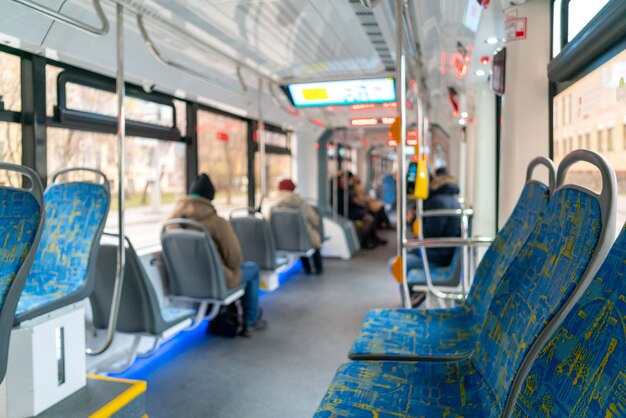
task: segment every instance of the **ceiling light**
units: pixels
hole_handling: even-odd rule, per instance
[[[479,77],[482,77],[486,75],[486,72],[483,70],[481,69],[479,69],[475,71],[475,75]]]
[[[498,44],[499,40],[497,37],[491,37],[487,39],[486,38],[485,43],[486,43],[490,45]]]
[[[461,117],[463,118],[467,118],[468,116],[468,112],[461,112]]]

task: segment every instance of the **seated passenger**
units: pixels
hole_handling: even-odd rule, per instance
[[[456,196],[460,191],[455,178],[447,174],[445,166],[436,170],[435,175],[430,184],[430,190],[429,197],[423,204],[424,211],[447,209],[453,210],[462,209]],[[461,237],[461,218],[458,216],[438,216],[436,217],[427,217],[423,218],[423,232],[424,238],[457,237]],[[427,253],[429,266],[442,267],[450,265],[454,256],[455,248],[448,247],[446,248],[433,248],[427,249]],[[407,270],[423,268],[423,263],[419,249],[410,249],[407,254]]]
[[[242,299],[244,314],[245,332],[259,330],[265,328],[267,324],[265,320],[261,318],[261,312],[258,306],[259,274],[259,267],[254,262],[244,262],[242,252],[236,235],[229,222],[218,216],[215,208],[212,203],[215,195],[215,189],[207,174],[202,173],[192,184],[190,190],[190,195],[179,198],[169,218],[187,218],[202,223],[208,230],[220,255],[228,288],[233,288],[241,284],[245,284],[245,293]]]
[[[319,214],[295,192],[296,186],[291,179],[284,179],[279,182],[278,187],[279,192],[274,207],[294,208],[300,210],[304,216],[307,226],[307,230],[311,244],[315,250],[313,257],[314,266],[316,274],[322,274],[322,259],[320,251],[322,244],[319,227],[321,220]],[[308,274],[312,272],[308,257],[302,257],[301,260],[303,267]]]
[[[361,180],[358,176],[349,173],[349,178],[352,178],[356,202],[367,207],[376,220],[376,226],[380,229],[391,229],[391,225],[385,210],[383,202],[372,198],[367,194]]]
[[[337,178],[337,192],[330,195],[332,199],[336,198],[338,213],[355,222],[360,222],[360,227],[358,231],[361,247],[367,249],[372,249],[381,244],[385,244],[388,242],[378,237],[376,232],[376,220],[367,207],[357,202],[354,198],[354,190],[352,186],[345,184],[343,173],[338,173]],[[345,193],[348,193],[348,214],[345,213],[344,200]]]

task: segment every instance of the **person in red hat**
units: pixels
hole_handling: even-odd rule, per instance
[[[314,266],[316,274],[322,274],[322,259],[320,251],[321,247],[320,226],[321,219],[317,211],[301,198],[295,191],[297,185],[289,178],[281,180],[278,184],[278,188],[279,192],[274,207],[292,208],[300,210],[304,216],[307,226],[307,230],[311,244],[315,250],[313,257]],[[312,268],[307,257],[302,257],[301,260],[304,268],[307,273],[312,273]]]

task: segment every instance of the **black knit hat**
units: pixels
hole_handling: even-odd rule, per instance
[[[208,175],[202,172],[192,184],[190,188],[190,194],[199,196],[205,198],[209,200],[213,200],[215,196],[215,188]]]

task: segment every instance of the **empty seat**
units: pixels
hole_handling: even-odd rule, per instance
[[[462,249],[459,247],[455,249],[451,263],[447,266],[429,266],[432,283],[436,286],[447,287],[456,287],[460,283],[462,262]],[[409,286],[426,286],[426,277],[424,269],[413,269],[409,271],[408,270],[407,279]]]
[[[274,270],[286,261],[277,258],[276,251],[276,247],[272,230],[261,214],[257,213],[250,214],[246,216],[235,216],[231,212],[230,221],[236,234],[243,253],[244,260],[256,263],[260,269],[267,270]]]
[[[531,178],[530,171],[527,180],[512,214],[489,247],[477,269],[472,287],[464,304],[450,309],[415,310],[411,309],[378,309],[370,311],[366,316],[358,336],[348,356],[353,359],[419,359],[431,357],[465,357],[474,349],[476,338],[484,321],[497,285],[533,231],[538,221],[543,218],[550,194],[550,188],[542,183]],[[550,169],[550,183],[553,188],[555,172],[553,162],[539,157],[528,168],[542,164]]]
[[[540,348],[536,357],[528,361],[529,367],[517,380],[519,393],[516,400],[512,395],[507,404],[507,411],[513,406],[513,416],[521,418],[542,416],[559,417],[609,417],[626,416],[626,325],[623,320],[626,316],[626,223],[595,277],[560,325]]]
[[[188,319],[193,318],[196,312],[192,309],[169,307],[161,307],[152,284],[145,271],[137,254],[129,240],[126,237],[126,259],[124,271],[124,278],[116,328],[118,332],[134,334],[136,341],[123,368],[129,367],[134,360],[137,353],[138,340],[143,336],[152,336],[156,338],[155,349],[166,330]],[[98,251],[94,290],[90,297],[93,315],[93,323],[96,328],[103,329],[108,327],[117,267],[117,252],[118,244],[106,243],[101,244]]]
[[[196,326],[205,317],[211,319],[216,316],[219,311],[220,306],[229,304],[242,297],[244,290],[242,284],[228,290],[220,256],[207,229],[201,223],[188,219],[177,218],[169,220],[164,224],[161,234],[161,241],[164,260],[172,299],[187,302],[195,302],[200,304],[195,322]],[[208,316],[206,314],[209,304],[213,307]]]
[[[16,172],[28,178],[31,184],[30,188],[19,188],[0,186],[0,254],[0,384],[4,379],[6,373],[10,335],[14,320],[17,304],[41,237],[44,217],[43,202],[43,187],[36,173],[28,168],[6,163],[0,163],[0,170]]]
[[[306,253],[313,249],[307,231],[305,217],[299,210],[288,208],[276,207],[271,209],[270,218],[270,223],[276,245],[277,251],[297,253]]]
[[[51,183],[44,193],[45,211],[45,220],[40,244],[18,305],[15,323],[18,324],[26,320],[34,318],[88,297],[93,288],[94,267],[97,250],[110,204],[109,184],[104,174],[96,170],[80,168],[61,170],[52,176]],[[56,182],[61,175],[70,175],[78,172],[87,172],[97,175],[102,182],[74,181]]]
[[[556,315],[572,306],[575,301],[570,297],[586,287],[600,263],[597,255],[605,253],[613,235],[615,208],[615,176],[607,162],[600,156],[585,150],[574,152],[565,157],[559,168],[558,184],[562,184],[567,168],[577,161],[591,162],[602,169],[603,191],[601,197],[578,186],[559,186],[547,208],[545,217],[540,220],[527,244],[521,250],[505,276],[498,285],[477,342],[476,349],[468,359],[433,362],[360,361],[341,366],[316,415],[320,417],[374,414],[381,416],[500,416],[503,412],[520,366],[546,326]]]

